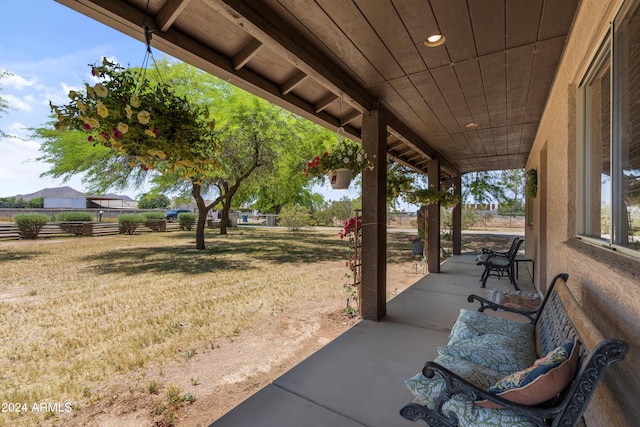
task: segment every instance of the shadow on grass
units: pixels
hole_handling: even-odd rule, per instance
[[[47,253],[40,251],[32,251],[30,252],[22,251],[20,252],[0,252],[0,263],[5,262],[9,262],[24,261],[34,259],[42,256]]]
[[[495,251],[508,251],[513,240],[513,236],[496,235],[488,234],[462,234],[462,254],[481,254],[484,247]]]
[[[422,255],[412,255],[412,245],[409,239],[409,235],[404,233],[387,233],[387,261],[395,263],[418,262],[422,260]]]
[[[103,274],[122,273],[130,275],[146,273],[181,273],[191,275],[207,273],[217,270],[237,271],[255,268],[252,261],[257,260],[283,265],[325,261],[340,261],[345,259],[345,248],[347,243],[329,234],[310,231],[256,230],[244,231],[233,230],[226,236],[207,231],[205,238],[206,250],[196,250],[195,245],[195,232],[178,232],[162,236],[169,241],[181,242],[179,245],[169,245],[154,247],[137,247],[106,251],[84,259],[95,263],[94,271]]]

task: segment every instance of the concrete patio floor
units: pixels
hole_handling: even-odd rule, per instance
[[[440,274],[428,274],[388,303],[386,317],[378,322],[363,320],[213,423],[210,427],[242,427],[246,426],[283,427],[295,426],[314,427],[343,427],[366,426],[374,427],[411,426],[418,425],[400,417],[399,410],[414,399],[404,384],[404,380],[419,372],[425,362],[437,357],[437,347],[447,343],[450,329],[462,308],[475,309],[479,305],[467,303],[467,296],[473,293],[486,298],[488,292],[480,287],[479,279],[483,268],[475,264],[475,255],[460,255],[448,259],[442,266]],[[534,292],[531,276],[524,263],[520,263],[518,285],[523,292]],[[487,289],[514,290],[508,279],[491,277],[487,282]]]

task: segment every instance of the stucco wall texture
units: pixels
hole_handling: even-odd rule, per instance
[[[582,0],[542,118],[536,139],[526,167],[538,169],[538,195],[533,201],[533,217],[528,219],[525,234],[527,256],[535,258],[537,286],[542,290],[546,289],[548,280],[558,273],[565,272],[570,275],[568,284],[578,301],[604,335],[622,339],[630,343],[631,348],[625,360],[612,366],[589,406],[584,418],[588,427],[621,426],[637,426],[639,421],[640,371],[640,259],[630,257],[588,244],[576,238],[576,183],[583,178],[577,175],[577,139],[576,90],[596,52],[606,36],[609,26],[622,4],[622,0]]]

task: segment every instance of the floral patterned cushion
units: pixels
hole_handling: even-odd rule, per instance
[[[487,334],[476,337],[465,339],[461,339],[452,344],[438,348],[438,352],[441,356],[446,355],[469,361],[502,373],[505,375],[524,369],[532,364],[536,358],[535,347],[532,341],[525,341],[516,336],[514,337],[496,334]]]
[[[486,408],[475,405],[473,401],[464,395],[456,395],[442,406],[445,413],[449,411],[453,412],[459,417],[459,427],[493,427],[497,426],[506,427],[534,427],[533,423],[510,410],[502,409],[498,410]],[[451,356],[443,355],[437,357],[435,361],[467,380],[483,388],[494,383],[491,379],[499,379],[501,374],[481,365],[462,359]],[[436,373],[430,380],[419,373],[405,382],[413,395],[427,406],[433,408],[435,398],[443,391],[445,386],[444,379]]]
[[[445,355],[437,357],[434,361],[472,383],[477,385],[483,388],[487,388],[504,376],[501,373],[481,365],[454,356]],[[445,384],[441,376],[436,375],[430,379],[425,378],[421,372],[405,382],[413,395],[429,406],[433,407],[434,399],[444,390]]]
[[[508,257],[504,256],[494,255],[495,256],[491,256],[486,259],[486,263],[492,266],[500,267],[504,267],[508,266],[511,261]]]
[[[494,385],[488,389],[488,391],[513,402],[528,405],[535,405],[549,400],[557,395],[572,381],[577,369],[580,351],[580,345],[576,340],[565,344],[548,353],[544,358],[536,360],[532,366],[503,378]],[[486,408],[501,408],[501,406],[489,401],[475,402]]]
[[[490,316],[482,312],[471,310],[461,309],[460,314],[453,326],[449,338],[449,346],[460,341],[475,338],[487,334],[501,335],[509,337],[517,337],[522,342],[533,342],[534,334],[534,328],[531,324]]]

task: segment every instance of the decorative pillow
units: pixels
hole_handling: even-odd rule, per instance
[[[475,363],[506,375],[524,369],[532,364],[536,360],[535,347],[533,341],[527,341],[523,340],[519,337],[512,337],[496,334],[486,334],[481,336],[467,339],[461,339],[452,344],[438,348],[438,353],[442,356],[446,355],[455,357]]]
[[[577,369],[580,351],[580,345],[576,340],[565,344],[548,353],[545,357],[537,360],[533,365],[526,369],[512,374],[504,378],[488,389],[489,392],[515,403],[527,405],[534,405],[548,401],[558,394],[572,381]],[[479,406],[489,408],[502,409],[501,406],[486,400],[476,402]]]

